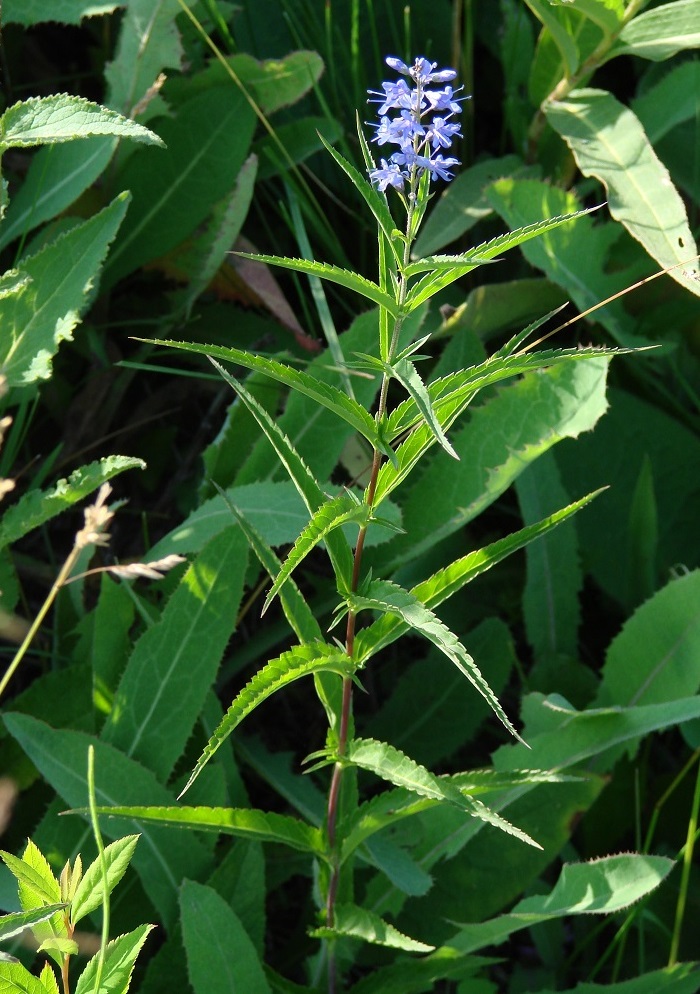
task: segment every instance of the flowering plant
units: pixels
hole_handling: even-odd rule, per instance
[[[355,735],[352,688],[381,651],[407,633],[427,639],[468,679],[511,735],[520,738],[491,687],[459,637],[436,615],[435,609],[483,571],[557,525],[591,500],[593,494],[483,549],[469,553],[408,589],[391,572],[381,579],[367,565],[365,549],[369,532],[397,528],[380,510],[436,444],[456,460],[461,456],[446,434],[482,387],[531,371],[592,358],[605,364],[600,349],[584,348],[530,352],[524,342],[546,317],[521,332],[485,361],[426,382],[417,367],[430,336],[416,337],[429,300],[449,285],[506,250],[578,216],[553,217],[506,234],[461,254],[412,259],[411,249],[428,203],[431,178],[449,179],[458,160],[442,155],[460,129],[454,118],[462,99],[450,85],[456,74],[418,57],[411,66],[392,56],[386,62],[405,79],[383,85],[383,93],[370,94],[380,104],[374,142],[399,146],[378,168],[360,126],[357,134],[369,180],[329,144],[328,151],[354,184],[378,222],[378,280],[311,260],[262,255],[252,258],[349,287],[377,308],[372,315],[376,338],[369,351],[355,353],[317,375],[241,349],[157,340],[155,344],[207,355],[259,425],[304,502],[310,518],[282,563],[227,493],[219,494],[272,581],[262,612],[277,596],[298,642],[261,667],[236,696],[203,751],[182,793],[186,792],[238,724],[269,697],[292,682],[311,675],[329,725],[324,746],[307,757],[309,771],[331,766],[324,823],[319,825],[288,816],[247,809],[125,807],[104,809],[114,814],[200,828],[221,826],[228,833],[286,844],[315,860],[320,922],[311,934],[324,940],[317,966],[332,994],[353,947],[347,940],[360,939],[413,952],[428,952],[434,947],[402,934],[372,908],[359,907],[353,900],[357,858],[372,861],[371,837],[397,821],[443,805],[539,848],[538,843],[475,795],[482,793],[479,780],[463,775],[440,778],[390,744]],[[270,377],[332,412],[369,447],[371,464],[365,489],[337,488],[314,475],[283,431],[246,385],[219,365],[219,359]],[[344,619],[343,639],[328,638],[291,575],[319,543],[325,543],[337,593],[334,627]],[[376,384],[377,400],[371,411],[348,390],[349,374],[358,370]],[[389,785],[387,790],[360,804],[356,771],[365,769]],[[498,777],[499,789],[536,781],[550,773],[522,771]],[[396,226],[387,198],[389,186],[398,192],[407,216],[403,232]],[[398,386],[398,402],[391,404],[390,384]]]

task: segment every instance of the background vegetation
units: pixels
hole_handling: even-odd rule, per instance
[[[461,462],[439,451],[393,496],[391,513],[406,535],[380,529],[367,555],[374,572],[411,587],[454,559],[547,516],[601,486],[610,488],[570,521],[482,575],[440,607],[439,615],[466,646],[532,749],[513,743],[468,682],[421,638],[390,645],[364,674],[354,717],[363,737],[385,740],[442,775],[483,769],[485,800],[540,843],[542,851],[441,806],[373,835],[357,856],[355,900],[438,952],[410,961],[402,942],[339,946],[345,986],[358,994],[435,991],[475,994],[556,990],[697,991],[698,872],[692,861],[699,803],[700,687],[700,392],[697,233],[700,184],[700,1],[497,0],[415,3],[296,0],[94,3],[83,0],[3,0],[4,106],[65,92],[102,104],[155,132],[166,147],[89,129],[80,140],[13,138],[13,117],[3,116],[4,216],[0,225],[0,364],[6,379],[0,477],[15,481],[0,521],[0,619],[5,673],[74,545],[85,499],[111,478],[116,506],[109,547],[78,549],[74,569],[188,557],[157,582],[97,573],[63,586],[25,656],[2,686],[3,849],[18,854],[31,836],[57,873],[79,851],[88,864],[96,854],[85,818],[58,813],[87,806],[86,746],[94,744],[99,804],[172,805],[232,698],[259,667],[288,648],[293,634],[280,608],[259,617],[269,582],[216,488],[224,489],[269,546],[282,554],[306,524],[306,511],[248,410],[202,357],[149,344],[144,338],[206,343],[277,356],[345,389],[341,358],[375,349],[377,317],[341,288],[232,256],[231,250],[311,257],[373,277],[377,266],[375,222],[317,135],[362,169],[354,115],[369,119],[365,93],[388,78],[383,57],[421,55],[457,69],[465,87],[460,176],[436,196],[415,251],[463,251],[509,229],[606,201],[608,206],[535,239],[446,289],[412,317],[411,336],[433,335],[425,375],[432,379],[481,362],[513,333],[570,300],[558,324],[664,268],[675,269],[561,331],[557,346],[603,345],[643,351],[542,370],[485,389],[449,433]],[[296,992],[321,989],[317,870],[307,850],[280,847],[273,830],[228,834],[223,816],[215,833],[186,832],[131,819],[103,819],[108,838],[144,833],[112,906],[112,935],[158,922],[139,960],[132,988],[145,994],[174,989]],[[188,804],[295,815],[318,827],[324,818],[328,770],[301,775],[302,759],[324,746],[325,717],[309,681],[299,681],[264,703],[225,743],[186,796]],[[365,482],[371,456],[363,440],[319,407],[256,371],[245,385],[328,487]],[[630,907],[652,884],[578,911],[612,911],[607,919],[577,914],[577,888],[562,884],[561,866],[632,850],[677,862],[649,864],[664,884]],[[296,577],[324,632],[336,606],[326,555],[316,549]],[[487,778],[523,768],[555,771],[561,778],[489,790]],[[354,395],[371,408],[377,381],[352,375]],[[0,907],[17,910],[16,884],[3,867]],[[374,797],[378,784],[360,773],[359,794]],[[33,962],[18,940],[12,954]]]

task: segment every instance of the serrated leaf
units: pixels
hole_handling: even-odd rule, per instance
[[[21,934],[25,929],[34,927],[38,923],[46,921],[56,913],[62,911],[66,906],[63,902],[33,909],[0,916],[0,942]]]
[[[11,106],[0,116],[0,153],[10,147],[23,148],[43,144],[59,143],[85,137],[101,135],[112,135],[122,138],[126,137],[147,144],[164,145],[159,136],[143,126],[124,116],[81,97],[64,93],[41,97],[30,97]]]
[[[271,994],[259,956],[249,936],[238,917],[228,903],[211,887],[187,880],[183,882],[180,893],[180,902],[183,937],[187,958],[187,969],[190,982],[196,994]]]
[[[41,0],[4,0],[2,13],[3,23],[16,23],[29,26],[49,21],[78,26],[83,18],[110,13],[123,4],[123,0],[53,0],[50,8]]]
[[[72,925],[104,903],[104,883],[102,859],[98,858],[86,869],[71,903],[70,913]],[[139,836],[134,835],[124,837],[106,846],[104,850],[104,857],[107,867],[107,892],[110,893],[122,878],[132,858]]]
[[[399,264],[403,261],[397,249],[393,235],[396,225],[390,212],[385,198],[373,187],[359,171],[328,142],[320,135],[323,144],[335,161],[351,180],[356,189],[360,193],[372,212],[386,238],[386,244],[390,247],[396,263]],[[361,141],[364,137],[358,122],[358,131]]]
[[[275,579],[273,585],[266,598],[261,613],[265,612],[274,598],[294,571],[309,553],[334,530],[350,522],[366,523],[369,512],[367,505],[359,503],[355,497],[347,493],[343,493],[325,502],[313,515],[308,524],[300,534]]]
[[[332,672],[347,677],[354,673],[354,664],[344,651],[325,643],[312,643],[305,646],[297,646],[283,653],[263,666],[238,694],[227,711],[222,722],[213,733],[180,795],[184,794],[196,779],[205,765],[240,722],[260,704],[278,690],[303,676],[326,672]]]
[[[443,802],[453,805],[471,816],[490,824],[536,848],[542,848],[534,840],[476,799],[461,791],[450,778],[438,777],[397,749],[385,743],[370,739],[355,739],[348,743],[345,754],[337,760],[358,766],[401,788],[435,802]]]
[[[417,409],[422,416],[426,424],[440,446],[453,458],[460,459],[444,433],[430,399],[427,389],[415,367],[408,359],[402,358],[392,364],[392,374],[404,387],[414,401]]]
[[[515,905],[511,913],[481,923],[465,925],[443,947],[465,953],[502,942],[515,931],[531,927],[536,923],[572,914],[608,914],[623,909],[655,889],[670,872],[675,862],[664,857],[623,854],[585,863],[565,865],[555,886],[549,894],[524,899]]]
[[[100,953],[96,954],[89,962],[78,979],[74,994],[125,994],[128,989],[136,959],[149,933],[156,926],[144,924],[131,932],[123,935],[108,943],[105,953],[104,966],[99,990],[95,990]]]
[[[56,978],[56,975],[49,962],[46,962],[41,971],[39,978],[44,987],[46,994],[59,994],[58,982]]]
[[[61,903],[61,888],[46,858],[30,838],[21,859],[5,852],[0,852],[0,856],[17,880],[19,901],[23,911],[29,911],[39,906],[44,907]],[[33,928],[34,935],[39,942],[67,937],[65,917],[59,913],[36,924]],[[61,954],[49,948],[49,954],[60,966],[62,962]]]
[[[40,979],[34,976],[19,962],[6,962],[0,961],[0,994],[48,994]]]
[[[83,499],[96,490],[105,482],[124,471],[133,468],[145,469],[145,463],[139,458],[120,456],[109,456],[74,471],[67,479],[60,480],[50,491],[29,491],[15,504],[5,512],[0,523],[0,549],[12,544],[25,535]]]
[[[285,616],[296,635],[300,643],[304,644],[323,639],[323,633],[311,609],[296,585],[292,580],[288,579],[280,593],[280,600]],[[279,574],[282,564],[274,552],[240,510],[233,503],[228,501],[223,490],[221,494],[244,533],[249,544],[263,567],[272,579]]]
[[[499,253],[514,247],[585,214],[590,213],[590,209],[574,213],[542,220],[496,237],[472,249],[462,256],[452,257],[434,256],[427,260],[411,264],[413,268],[429,265],[432,269],[409,289],[405,308],[407,313],[480,265],[492,261]],[[436,272],[432,270],[444,263],[445,268],[438,268]]]
[[[237,255],[257,261],[328,280],[343,286],[363,296],[384,308],[393,316],[397,316],[399,312],[399,306],[395,298],[373,282],[351,271],[325,263],[308,260],[258,254],[239,253]]]
[[[59,236],[35,254],[22,260],[19,267],[20,274],[28,276],[31,282],[17,295],[0,299],[0,323],[4,329],[0,342],[0,370],[7,378],[9,386],[25,386],[51,376],[51,361],[61,342],[70,339],[83,311],[90,303],[90,294],[109,248],[123,220],[130,198],[128,193],[122,193],[107,207],[91,218]]]
[[[428,953],[436,947],[411,938],[403,934],[394,926],[370,911],[354,905],[340,904],[334,908],[334,923],[332,927],[324,926],[313,930],[310,934],[315,937],[329,939],[343,937],[358,939],[369,943],[416,953]]]
[[[320,855],[324,854],[323,838],[319,829],[293,817],[249,808],[200,807],[184,806],[114,806],[110,807],[98,807],[98,813],[115,817],[124,817],[166,826],[226,834],[262,842],[273,842],[286,845],[299,851]]]
[[[634,55],[656,61],[662,61],[685,49],[697,49],[700,45],[700,7],[696,0],[676,0],[637,15],[625,25],[616,42],[606,56],[606,61],[620,55]]]
[[[372,445],[376,445],[379,440],[375,421],[363,406],[339,389],[306,373],[271,359],[233,348],[163,340],[143,340],[159,346],[173,348],[237,364],[264,374],[310,398],[345,421],[366,438]]]
[[[245,388],[213,360],[211,360],[222,376],[236,392],[260,426],[312,515],[325,501],[325,495],[311,472],[282,431],[269,414]],[[336,576],[336,581],[340,590],[349,587],[352,570],[353,557],[349,545],[341,530],[328,534],[326,545]]]
[[[364,594],[354,593],[346,599],[354,611],[365,609],[376,610],[396,615],[413,630],[423,635],[445,654],[469,680],[486,701],[507,730],[517,739],[522,741],[474,661],[459,640],[415,594],[390,581],[372,581]]]
[[[582,173],[587,176],[594,176],[607,187],[609,211],[663,268],[675,267],[668,272],[672,278],[700,297],[700,281],[698,277],[697,250],[683,201],[675,187],[666,168],[657,156],[635,114],[606,91],[583,88],[570,94],[567,99],[550,103],[546,108],[547,120],[569,146]]]

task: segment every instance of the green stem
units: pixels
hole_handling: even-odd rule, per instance
[[[700,765],[697,774],[690,818],[688,824],[686,842],[683,851],[683,866],[675,917],[674,927],[668,963],[669,967],[675,966],[678,960],[681,933],[687,898],[695,841],[697,836],[698,816],[700,808]]]
[[[61,587],[65,582],[77,559],[81,550],[79,546],[75,545],[58,574],[45,601],[34,620],[26,636],[5,673],[0,681],[0,698],[9,682],[20,664],[43,621],[54,601]]]
[[[96,805],[94,773],[94,748],[91,744],[88,749],[88,784],[90,819],[98,851],[102,876],[103,892],[103,907],[101,940],[96,972],[94,990],[98,994],[103,974],[107,946],[109,939],[110,910],[108,884],[108,870],[103,841],[99,827]]]

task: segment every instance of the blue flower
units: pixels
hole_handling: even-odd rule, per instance
[[[460,136],[459,124],[448,119],[461,112],[461,101],[466,98],[455,96],[459,91],[448,85],[436,90],[428,88],[431,83],[449,84],[457,75],[453,69],[436,70],[438,65],[419,55],[411,67],[396,57],[389,57],[385,60],[390,67],[412,81],[413,87],[404,79],[382,83],[382,91],[369,91],[369,100],[379,104],[378,113],[380,123],[371,126],[377,130],[372,139],[379,145],[393,144],[399,147],[388,160],[381,158],[381,168],[369,169],[370,178],[382,193],[390,186],[402,192],[407,185],[414,197],[420,176],[427,171],[433,180],[438,177],[448,181],[453,178],[452,168],[460,163],[457,159],[433,153],[451,146],[453,138]]]

